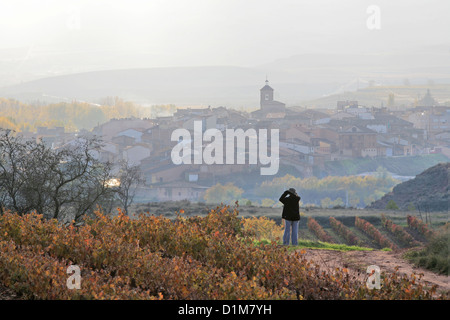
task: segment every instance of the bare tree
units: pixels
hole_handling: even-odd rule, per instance
[[[123,209],[125,214],[129,215],[129,207],[133,202],[138,188],[143,182],[142,174],[139,166],[135,165],[130,165],[128,161],[122,161],[120,165],[118,176],[119,184],[116,189],[117,197]]]
[[[24,143],[10,130],[3,130],[0,135],[0,209],[3,214],[4,209],[9,209],[19,213],[26,212],[34,208],[29,204],[27,206],[24,196],[25,181],[23,177],[23,170],[26,157],[25,156],[30,148],[31,143]]]
[[[0,131],[0,207],[22,214],[35,210],[46,218],[65,219],[70,218],[78,220],[86,214],[93,211],[96,205],[107,199],[112,197],[113,190],[106,185],[111,178],[111,163],[101,163],[96,156],[101,146],[101,141],[94,137],[81,137],[62,147],[54,149],[32,140],[25,140],[11,131]]]

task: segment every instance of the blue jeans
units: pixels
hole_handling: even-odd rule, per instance
[[[298,243],[298,227],[299,221],[293,221],[285,220],[285,226],[283,238],[283,245],[289,245],[289,242],[291,238],[291,244],[293,245],[297,245]]]

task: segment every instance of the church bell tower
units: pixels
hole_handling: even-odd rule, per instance
[[[260,89],[260,106],[263,107],[263,105],[269,103],[273,101],[274,90],[273,88],[269,86],[269,82],[266,77],[265,85],[264,87]]]

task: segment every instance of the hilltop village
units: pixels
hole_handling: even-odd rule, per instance
[[[450,157],[450,106],[425,105],[399,111],[382,107],[368,107],[360,105],[357,101],[336,101],[336,105],[329,109],[288,108],[285,103],[274,100],[274,90],[267,80],[260,90],[260,104],[258,109],[252,112],[245,112],[223,107],[191,108],[178,108],[173,115],[151,119],[143,118],[113,119],[94,128],[89,134],[99,136],[105,143],[98,155],[99,160],[117,162],[125,159],[132,165],[139,165],[145,181],[142,191],[148,201],[185,200],[196,201],[201,200],[205,190],[217,183],[232,181],[231,176],[248,186],[261,183],[260,168],[262,164],[251,164],[247,162],[242,164],[174,164],[171,158],[171,151],[178,142],[171,139],[174,130],[182,128],[193,131],[195,122],[201,122],[203,130],[214,128],[223,132],[228,129],[256,129],[279,130],[279,170],[276,176],[284,176],[287,172],[300,177],[323,176],[324,163],[349,159],[403,157],[440,153]],[[74,133],[65,133],[63,128],[50,128],[40,127],[33,137],[57,147],[69,142],[74,137]]]

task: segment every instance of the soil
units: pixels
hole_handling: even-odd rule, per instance
[[[379,267],[381,272],[393,273],[397,267],[397,272],[401,274],[405,274],[409,276],[413,274],[417,275],[422,274],[421,282],[425,285],[430,286],[437,285],[437,292],[443,292],[450,293],[450,288],[449,277],[445,275],[441,275],[425,269],[416,267],[411,263],[401,257],[406,250],[392,251],[382,251],[378,250],[368,251],[349,251],[345,252],[341,251],[320,249],[302,249],[306,259],[313,261],[320,265],[325,270],[336,270],[336,268],[347,268],[351,276],[353,276],[362,281],[366,281],[368,276],[366,272],[368,266],[375,265]]]
[[[0,300],[23,300],[19,297],[18,297],[16,293],[10,289],[7,288],[0,284]]]

